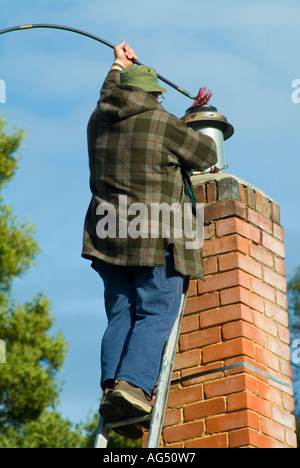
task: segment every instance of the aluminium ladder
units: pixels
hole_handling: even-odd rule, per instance
[[[158,448],[165,414],[168,395],[171,379],[176,351],[177,345],[179,339],[181,324],[184,312],[189,283],[189,277],[185,277],[184,280],[183,290],[179,312],[169,338],[166,343],[164,348],[154,405],[151,414],[123,420],[112,423],[106,423],[104,419],[100,416],[100,418],[95,441],[94,448],[106,448],[107,446],[110,429],[135,423],[150,420],[150,425],[146,448]]]

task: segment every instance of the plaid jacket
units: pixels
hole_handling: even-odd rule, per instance
[[[180,216],[183,221],[184,206],[190,206],[184,188],[182,170],[203,170],[216,163],[216,149],[213,140],[187,127],[183,121],[166,112],[152,95],[138,88],[120,84],[120,72],[112,69],[108,74],[101,90],[100,98],[88,124],[88,142],[90,177],[90,185],[92,197],[85,220],[82,257],[93,260],[97,258],[112,264],[131,266],[163,266],[165,251],[171,243],[174,247],[175,269],[182,274],[203,279],[203,272],[201,248],[186,248],[188,239],[192,239],[177,222]],[[168,208],[164,219],[158,207],[169,207],[173,205],[174,211],[170,210],[168,220]],[[193,220],[194,226],[196,217],[194,213]],[[177,220],[175,224],[175,211]]]

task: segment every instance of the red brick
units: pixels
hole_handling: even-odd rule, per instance
[[[248,390],[249,391],[255,393],[257,389],[257,382],[255,378],[246,374],[240,374],[221,379],[221,380],[212,381],[204,384],[204,394],[207,399],[214,398]]]
[[[280,308],[274,304],[270,303],[266,301],[265,304],[265,312],[266,316],[272,318],[272,319],[286,327],[288,327],[288,315],[287,311]]]
[[[180,379],[180,371],[176,371],[172,372],[170,388],[171,390],[178,389],[178,382]]]
[[[214,327],[216,328],[211,328],[190,333],[180,336],[179,342],[180,350],[183,351],[190,349],[198,348],[202,348],[207,345],[211,345],[213,343],[217,343],[221,341],[221,331],[220,327]]]
[[[197,419],[201,419],[207,417],[218,414],[222,414],[226,412],[226,405],[225,398],[214,398],[216,399],[207,400],[190,405],[186,406],[184,409],[185,421],[189,421]]]
[[[201,295],[205,293],[232,287],[233,286],[240,285],[248,289],[252,288],[251,287],[251,276],[241,270],[233,270],[221,273],[220,273],[207,277],[205,283],[199,280],[198,285],[198,290]],[[274,302],[275,300],[275,293],[274,295]]]
[[[284,409],[285,409],[291,413],[294,411],[295,407],[295,405],[294,398],[289,395],[284,394],[282,395],[283,405]]]
[[[252,243],[250,243],[249,247],[249,251],[250,257],[252,257],[262,263],[270,267],[273,267],[274,259],[273,254],[263,247],[259,245],[256,245]]]
[[[272,236],[264,232],[262,232],[262,245],[266,248],[283,258],[284,258],[285,254],[285,251],[283,243]]]
[[[241,355],[246,355],[250,357],[254,357],[254,347],[253,343],[243,338],[238,338],[226,342],[212,345],[204,349],[202,355],[203,363],[207,363],[230,357]]]
[[[229,217],[230,216],[237,216],[242,218],[246,218],[246,208],[241,202],[234,200],[229,200],[231,201],[213,203],[213,204],[205,206],[205,210],[204,213],[206,222],[212,220]]]
[[[286,281],[284,277],[266,267],[263,267],[263,278],[265,282],[273,286],[277,289],[281,290],[282,292],[286,292]]]
[[[251,258],[242,254],[238,252],[231,252],[231,253],[220,255],[219,260],[219,268],[220,272],[233,269],[238,268],[243,270],[262,280],[262,266],[257,262]]]
[[[280,224],[280,210],[279,206],[276,202],[272,202],[271,205],[271,216],[272,220],[278,224]]]
[[[269,436],[282,442],[284,442],[285,434],[284,427],[281,425],[269,419],[263,418],[261,418],[261,429],[263,433]]]
[[[263,217],[268,218],[270,217],[271,208],[270,205],[270,200],[261,194],[262,193],[257,192],[256,195],[256,210],[260,213],[261,213]]]
[[[265,298],[269,300],[270,301],[275,303],[276,297],[274,288],[267,284],[253,277],[252,278],[251,280],[253,292],[260,296]]]
[[[285,430],[286,436],[286,441],[287,445],[293,448],[297,448],[297,437],[296,432],[288,429]]]
[[[205,240],[212,239],[215,235],[215,225],[213,222],[205,226],[204,227],[204,238]]]
[[[227,289],[220,292],[221,305],[233,304],[236,303],[241,302],[255,310],[262,312],[264,311],[264,302],[262,298],[242,287],[238,286],[233,288]]]
[[[259,228],[270,233],[272,233],[272,221],[266,218],[266,217],[250,208],[247,208],[247,217],[246,215],[247,220]]]
[[[177,353],[175,357],[174,366],[174,371],[196,366],[200,363],[201,351],[198,349],[194,350],[183,353]]]
[[[246,205],[246,198],[244,190],[244,186],[241,184],[239,184],[239,189],[241,202]]]
[[[198,438],[203,435],[204,431],[204,424],[203,420],[198,422],[194,422],[190,423],[182,424],[175,426],[167,427],[163,429],[163,440],[167,443],[177,442],[182,440]]]
[[[253,312],[253,316],[254,324],[257,328],[262,330],[267,333],[275,337],[277,337],[278,331],[278,325],[273,320],[258,312],[254,311]]]
[[[267,349],[271,351],[273,353],[287,360],[290,360],[290,349],[288,345],[284,343],[279,341],[280,340],[273,338],[275,337],[268,336],[267,339]]]
[[[260,192],[256,192],[255,195],[255,210],[260,213],[262,212],[262,199],[264,198],[261,194]]]
[[[255,357],[256,361],[266,366],[270,369],[270,368],[274,370],[279,372],[280,369],[279,358],[269,351],[266,350],[258,347],[255,347]]]
[[[228,340],[239,337],[243,337],[247,338],[255,343],[256,343],[263,347],[265,346],[265,333],[259,330],[255,327],[248,323],[240,320],[233,323],[229,323],[222,326],[222,334],[224,339]]]
[[[256,202],[255,198],[255,194],[254,190],[247,186],[244,186],[244,192],[246,201],[246,205],[247,205],[252,208],[255,209]]]
[[[227,438],[227,434],[218,434],[211,436],[207,437],[205,436],[199,439],[194,440],[186,443],[186,449],[195,448],[199,448],[208,449],[217,448],[221,449],[228,448]]]
[[[292,378],[292,372],[291,367],[290,360],[287,361],[283,359],[281,359],[280,362],[280,372],[284,375],[290,377],[288,378]]]
[[[273,233],[274,237],[278,238],[279,240],[283,242],[284,240],[284,229],[279,224],[275,223],[273,223]]]
[[[190,315],[184,316],[182,321],[181,328],[181,334],[183,334],[189,332],[194,331],[199,329],[199,318],[198,314],[193,314],[195,315]]]
[[[285,264],[284,260],[281,259],[277,257],[274,258],[274,263],[275,269],[277,272],[283,276],[285,276],[286,273]]]
[[[215,292],[203,295],[200,295],[192,298],[188,298],[186,302],[185,310],[185,314],[190,314],[196,312],[213,308],[218,307],[219,303],[219,294],[216,292]]]
[[[205,186],[204,184],[201,184],[193,186],[193,192],[194,192],[197,203],[206,203],[206,199]]]
[[[148,432],[145,431],[143,436],[142,439],[142,447],[145,448],[147,443]],[[160,442],[162,445],[162,439],[161,437]]]
[[[206,185],[206,195],[207,203],[215,202],[217,199],[217,193],[216,184],[215,182],[211,182]]]
[[[281,292],[276,290],[276,295],[275,293],[276,299],[276,304],[281,307],[285,309],[287,309],[287,298],[286,294],[282,293]]]
[[[204,328],[234,321],[240,319],[244,320],[248,322],[253,322],[253,317],[251,309],[243,304],[231,304],[233,305],[225,306],[220,308],[202,312],[200,315],[200,324],[201,328]]]
[[[248,240],[245,238],[237,234],[227,236],[223,237],[205,241],[203,245],[203,256],[206,257],[216,255],[223,253],[235,251],[239,251],[245,254],[248,254]]]
[[[198,386],[193,386],[178,390],[176,390],[169,392],[168,399],[168,404],[167,402],[168,407],[177,407],[182,406],[189,403],[196,402],[197,402],[203,399],[203,390],[202,385],[196,385]]]
[[[183,410],[181,409],[167,409],[165,413],[164,422],[164,424],[163,422],[164,427],[170,426],[182,423],[183,421]]]
[[[208,434],[223,432],[245,427],[250,427],[254,429],[259,430],[259,416],[249,410],[239,411],[240,412],[225,414],[227,415],[216,416],[207,420],[206,426]]]
[[[229,357],[244,355],[251,357],[254,357],[254,346],[252,342],[247,340],[244,338],[237,338],[234,340],[227,341],[224,343],[220,343],[213,345],[209,346],[203,350],[202,357],[203,363],[207,363],[215,361],[219,361],[221,359],[225,359]]]
[[[218,270],[217,258],[215,257],[207,257],[209,258],[204,258],[204,273],[205,275],[209,275],[217,272]]]
[[[257,211],[259,211],[264,217],[268,218],[270,217],[271,209],[270,202],[267,198],[263,196],[258,196],[260,195],[258,192],[257,203]]]
[[[256,448],[273,448],[273,441],[269,438],[264,435],[259,433],[251,428],[247,428],[234,431],[230,432],[230,448],[234,448],[250,446]]]
[[[258,382],[258,392],[257,392],[259,396],[268,401],[277,405],[281,405],[281,393],[279,390],[269,386],[269,385],[263,382],[259,381]]]
[[[227,399],[228,407],[228,412],[235,411],[245,409],[249,409],[264,416],[268,418],[272,418],[272,408],[270,403],[255,395],[247,391],[229,395]]]
[[[226,236],[230,234],[237,233],[244,237],[251,240],[256,243],[260,243],[260,230],[246,222],[238,218],[226,218],[228,219],[223,219],[216,222],[216,232],[217,236]]]
[[[187,297],[192,297],[197,295],[197,280],[190,280],[188,291]]]

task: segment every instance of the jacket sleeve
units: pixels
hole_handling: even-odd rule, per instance
[[[188,169],[190,169],[202,171],[216,164],[217,160],[216,145],[213,139],[198,132],[189,127],[181,119],[174,118],[171,132],[171,136],[168,145],[169,150],[178,157],[180,164]]]
[[[119,84],[120,84],[120,76],[121,70],[110,70],[106,77],[106,78],[103,84],[100,92],[100,96],[106,92],[109,87]]]

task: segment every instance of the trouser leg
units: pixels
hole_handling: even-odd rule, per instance
[[[108,325],[102,340],[101,353],[101,385],[108,380],[126,380],[141,388],[151,396],[154,390],[159,373],[162,353],[165,343],[169,336],[179,311],[183,287],[183,276],[174,270],[174,265],[172,250],[166,252],[165,267],[127,267],[112,265],[102,262],[97,262],[96,268],[104,282],[105,307],[108,319]]]
[[[129,381],[142,389],[151,396],[154,390],[159,373],[164,345],[170,334],[179,311],[183,288],[183,277],[174,270],[172,252],[166,252],[166,266],[150,268],[142,267],[136,268],[135,273],[136,302],[135,321],[127,342],[117,374],[117,379]]]
[[[131,268],[112,265],[102,262],[95,262],[95,268],[103,279],[105,307],[108,323],[102,339],[101,350],[101,384],[102,389],[108,381],[114,381],[116,378],[116,373],[123,355],[127,340],[133,326],[135,317],[135,303],[136,297],[134,285],[134,272]]]

